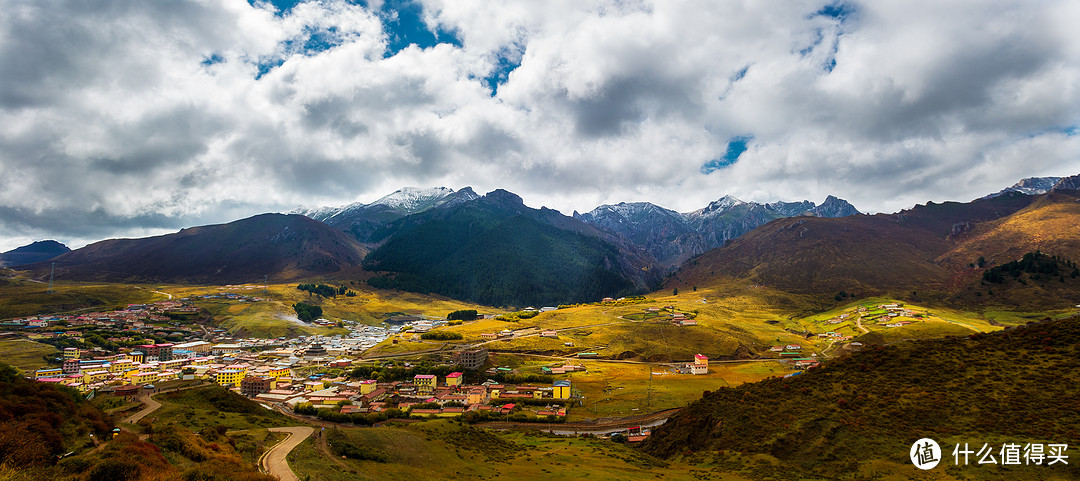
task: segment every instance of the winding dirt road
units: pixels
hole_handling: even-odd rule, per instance
[[[288,465],[286,457],[294,448],[306,439],[314,432],[314,428],[307,426],[298,426],[294,427],[281,427],[269,428],[269,431],[287,433],[288,437],[268,450],[259,460],[260,471],[276,477],[282,481],[298,481],[298,478]]]
[[[134,424],[157,409],[161,407],[160,403],[152,399],[150,395],[145,394],[138,397],[138,400],[146,406],[136,413],[123,420],[122,422]]]

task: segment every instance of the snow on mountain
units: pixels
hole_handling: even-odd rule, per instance
[[[819,206],[810,201],[794,202],[776,202],[765,204],[745,202],[727,194],[701,209],[686,213],[679,213],[647,202],[625,203],[602,205],[584,215],[575,213],[574,217],[620,236],[645,249],[663,265],[675,265],[693,256],[712,248],[721,246],[729,240],[736,238],[757,227],[775,219],[800,215],[835,217],[859,214],[847,201],[830,196]]]
[[[725,195],[717,200],[712,202],[704,208],[688,213],[684,214],[684,217],[691,219],[699,217],[710,217],[720,215],[734,207],[748,204],[730,195]]]
[[[984,199],[995,198],[1006,194],[1015,192],[1025,195],[1038,195],[1043,194],[1051,190],[1063,178],[1059,177],[1033,177],[1023,179],[1017,183],[996,193],[981,197]]]
[[[454,190],[444,187],[425,188],[409,187],[405,187],[374,201],[371,205],[383,205],[399,213],[407,215],[425,210],[429,208],[442,199],[454,193]]]

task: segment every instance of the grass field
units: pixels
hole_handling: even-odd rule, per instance
[[[574,389],[579,390],[584,397],[584,406],[571,408],[567,421],[636,415],[684,406],[700,398],[703,392],[760,380],[772,376],[781,376],[794,371],[778,362],[756,362],[711,364],[707,375],[675,375],[667,366],[657,365],[590,361],[583,361],[588,371],[571,373],[567,376],[571,381]]]
[[[49,366],[43,356],[57,354],[58,350],[53,346],[32,341],[26,340],[4,340],[0,342],[0,360],[17,368],[27,373]]]
[[[0,279],[0,319],[5,319],[43,314],[69,312],[85,309],[109,310],[132,303],[141,303],[166,297],[154,293],[150,287],[121,284],[87,284],[58,281],[53,284],[53,293],[48,292],[48,283],[38,282],[22,279]]]
[[[826,308],[820,301],[767,288],[730,282],[720,286],[684,291],[677,295],[661,292],[650,294],[643,301],[627,305],[596,304],[577,306],[539,314],[535,317],[512,322],[490,319],[473,321],[444,329],[462,334],[464,339],[451,344],[465,345],[480,343],[495,351],[571,356],[579,352],[596,352],[603,358],[640,360],[650,362],[686,362],[699,352],[713,359],[739,359],[761,355],[772,357],[767,351],[771,345],[801,344],[806,354],[835,353],[833,340],[807,335],[833,331],[857,337],[865,333],[855,325],[856,309],[865,306],[871,311],[863,314],[862,327],[874,333],[875,342],[891,342],[902,339],[921,339],[992,331],[1043,317],[1043,313],[971,312],[938,306],[906,305],[924,317],[918,324],[897,328],[885,327],[889,319],[869,320],[886,313],[875,306],[898,301],[888,298],[868,298]],[[413,350],[431,349],[431,345],[410,343],[394,346],[387,342],[373,350],[372,354],[403,354]],[[669,323],[671,311],[686,313],[695,318],[697,326],[678,327]],[[498,332],[504,329],[514,330],[518,335],[512,339],[489,341],[481,338],[481,334]],[[543,338],[535,335],[546,329],[558,330],[558,338]],[[827,320],[845,313],[851,317],[840,324],[829,324]],[[654,314],[648,308],[674,307]]]
[[[206,387],[160,394],[153,398],[163,406],[149,416],[154,424],[176,424],[197,432],[204,427],[224,426],[230,430],[244,430],[278,426],[295,425],[296,422],[281,414],[264,408],[255,403],[216,385],[211,385]]]
[[[335,298],[322,298],[297,289],[297,284],[278,284],[268,286],[265,293],[262,286],[164,286],[157,289],[180,298],[225,292],[265,298],[270,300],[253,303],[244,303],[216,299],[195,301],[196,305],[206,308],[214,315],[217,323],[231,333],[266,338],[310,334],[343,334],[344,330],[337,330],[300,322],[296,319],[292,304],[303,302],[320,306],[323,310],[323,317],[333,321],[346,320],[372,325],[379,324],[392,315],[403,314],[445,317],[450,312],[463,309],[477,309],[483,312],[499,313],[503,311],[438,297],[400,292],[376,290],[360,284],[346,286],[356,294],[353,298],[342,295]]]
[[[660,461],[624,445],[597,439],[548,437],[537,433],[513,432],[495,432],[447,421],[431,421],[395,427],[342,429],[339,435],[326,435],[337,442],[375,451],[385,457],[385,462],[340,458],[323,439],[314,437],[298,446],[288,457],[289,464],[301,479],[316,481],[448,479],[586,479],[593,480],[664,479],[683,480],[700,479],[703,474],[712,475],[708,479],[732,481],[746,479],[735,475],[722,475],[690,466]]]

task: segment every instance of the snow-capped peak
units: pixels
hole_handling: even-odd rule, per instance
[[[1056,183],[1060,181],[1061,177],[1033,177],[1023,179],[1017,183],[996,193],[985,196],[982,199],[994,198],[1013,192],[1025,195],[1037,195],[1046,193],[1054,187]]]
[[[710,203],[707,207],[684,215],[689,218],[706,216],[719,215],[733,207],[746,204],[746,202],[729,195],[725,195],[717,200]]]

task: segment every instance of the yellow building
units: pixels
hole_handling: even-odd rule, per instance
[[[49,369],[40,369],[35,372],[35,379],[63,377],[63,370],[59,368],[51,368]]]
[[[80,356],[80,352],[78,348],[68,347],[70,348],[64,348],[63,352],[65,360],[70,359],[78,359]]]
[[[111,363],[108,370],[113,373],[120,372],[124,372],[131,369],[135,369],[135,363],[129,360],[122,360]]]
[[[466,394],[466,404],[481,404],[485,403],[489,400],[487,396],[487,390],[481,387],[470,389]]]
[[[552,394],[554,398],[559,399],[569,399],[571,395],[571,382],[568,380],[562,380],[560,381],[555,381],[553,384],[553,389]]]
[[[458,386],[462,385],[463,378],[463,374],[460,372],[454,372],[446,375],[446,386]]]
[[[100,370],[96,371],[89,371],[84,374],[84,378],[86,383],[92,383],[106,380],[109,376],[109,372],[105,370]]]
[[[132,351],[129,355],[132,362],[139,364],[141,364],[145,357],[144,353],[140,351]]]
[[[366,380],[360,382],[360,394],[365,395],[370,393],[376,390],[377,386],[377,381],[373,380]]]
[[[139,385],[152,384],[158,381],[159,377],[159,372],[155,371],[148,371],[144,372],[140,372],[132,376],[132,383]]]
[[[435,375],[416,375],[413,382],[419,393],[432,393],[434,390],[437,378]]]
[[[287,367],[271,367],[267,372],[266,376],[272,377],[276,379],[279,379],[283,377],[291,377],[291,369]]]
[[[215,382],[222,386],[231,385],[239,386],[240,381],[247,375],[247,369],[224,369],[219,371],[218,371],[214,377]]]

